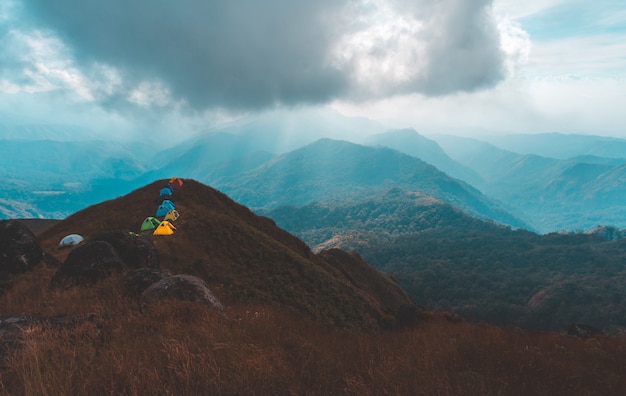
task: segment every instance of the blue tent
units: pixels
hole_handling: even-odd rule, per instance
[[[172,194],[172,190],[168,187],[166,187],[160,190],[160,196],[171,196]]]
[[[157,210],[155,216],[156,217],[162,217],[166,215],[171,209],[170,209],[167,207],[166,206],[160,205]]]
[[[173,202],[169,200],[163,200],[162,204],[157,209],[155,217],[162,217],[166,215],[170,210],[174,210],[175,206]]]
[[[170,210],[174,210],[175,208],[175,204],[170,200],[166,199],[162,201],[161,205],[163,205],[169,207]]]

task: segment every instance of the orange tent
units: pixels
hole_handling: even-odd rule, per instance
[[[173,234],[175,229],[176,229],[169,221],[165,221],[165,220],[160,223],[158,227],[154,230],[153,235],[171,235]]]
[[[178,177],[173,177],[169,180],[169,184],[171,184],[174,188],[178,188],[182,187],[183,183],[182,179],[176,178]]]

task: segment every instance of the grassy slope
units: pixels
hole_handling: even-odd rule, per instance
[[[172,302],[140,314],[134,302],[122,294],[115,277],[93,288],[50,291],[45,280],[50,271],[43,268],[19,278],[13,289],[0,298],[1,310],[35,312],[47,314],[63,311],[69,314],[93,312],[100,326],[82,325],[72,329],[54,330],[37,327],[28,329],[21,348],[3,354],[4,367],[0,373],[0,390],[3,394],[80,395],[92,394],[96,388],[100,394],[210,394],[219,395],[242,394],[351,394],[358,395],[405,394],[439,395],[443,394],[522,395],[594,394],[621,395],[626,391],[623,369],[626,365],[626,341],[603,337],[587,340],[554,333],[534,333],[450,320],[439,314],[426,314],[416,326],[370,334],[325,326],[294,313],[260,304],[236,304],[226,306],[227,319],[221,319],[213,312],[193,303]]]

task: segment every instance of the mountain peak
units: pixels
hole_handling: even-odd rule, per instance
[[[198,276],[208,283],[224,304],[241,302],[279,306],[291,309],[326,323],[330,323],[343,328],[354,328],[369,331],[400,325],[406,321],[406,312],[417,311],[410,298],[394,281],[370,267],[358,257],[330,252],[315,255],[305,243],[278,227],[268,218],[256,215],[247,208],[236,203],[219,191],[193,180],[185,180],[184,185],[171,196],[181,217],[175,221],[176,232],[169,236],[156,236],[148,233],[141,236],[153,242],[159,254],[161,265],[176,274],[188,274]],[[62,261],[69,253],[55,249],[59,240],[67,234],[78,233],[90,239],[105,231],[118,229],[137,232],[144,219],[154,215],[159,203],[159,190],[168,182],[159,180],[114,200],[109,200],[76,213],[40,234],[41,245]],[[383,290],[387,298],[383,299],[374,290]],[[359,276],[360,282],[353,282]]]

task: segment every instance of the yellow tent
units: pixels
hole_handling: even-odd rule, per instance
[[[175,229],[177,229],[168,221],[163,221],[162,220],[158,227],[154,230],[153,235],[171,235],[173,234]]]
[[[168,211],[163,220],[174,221],[179,218],[179,213],[174,209],[169,211]]]

